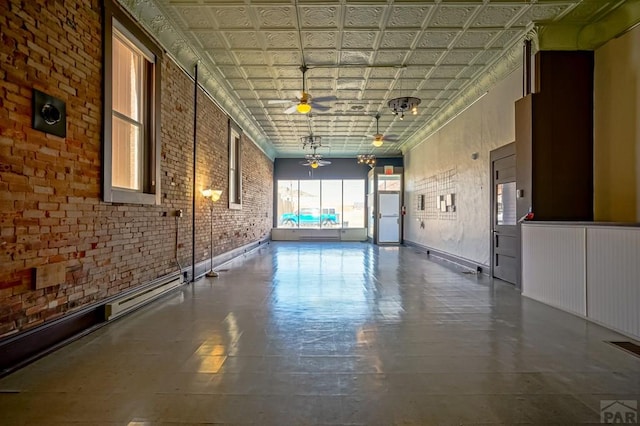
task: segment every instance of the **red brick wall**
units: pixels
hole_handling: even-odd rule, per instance
[[[193,129],[193,83],[176,64],[166,57],[162,63],[162,203],[158,207],[105,203],[100,200],[100,173],[102,106],[101,1],[68,0],[64,2],[3,0],[0,7],[0,337],[19,332],[177,270],[176,254],[184,267],[191,264],[191,244]],[[214,253],[219,254],[267,236],[272,224],[272,162],[249,141],[243,137],[243,210],[228,210],[226,192],[214,207]],[[210,207],[198,192],[211,182],[219,189],[226,189],[228,180],[227,117],[200,91],[198,107],[198,153],[196,187],[196,262],[209,258]],[[33,87],[66,101],[67,119],[67,137],[60,138],[31,129],[31,98]],[[35,290],[32,271],[35,266],[60,262],[66,266],[66,281],[61,285]],[[180,208],[185,213],[181,220],[171,214]]]

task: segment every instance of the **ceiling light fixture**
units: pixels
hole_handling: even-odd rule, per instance
[[[311,148],[315,148],[322,147],[322,137],[311,134],[310,135],[301,137],[300,140],[302,144],[303,149],[307,148],[307,147]]]
[[[410,111],[413,115],[417,115],[417,106],[421,103],[421,99],[414,97],[397,97],[399,98],[394,98],[388,101],[388,106],[392,111],[396,115],[402,120],[404,117],[405,112]]]
[[[375,147],[381,147],[383,145],[383,141],[382,137],[377,137],[372,141],[372,145]]]
[[[369,165],[372,169],[375,166],[376,162],[376,156],[373,154],[360,154],[358,155],[357,156],[357,163],[360,164],[365,164]]]
[[[302,114],[307,114],[311,111],[312,107],[309,103],[307,103],[306,99],[301,99],[299,104],[298,104],[296,108],[297,112],[301,113]]]

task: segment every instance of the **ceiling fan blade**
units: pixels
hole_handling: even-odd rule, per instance
[[[282,104],[295,102],[292,100],[268,100],[267,104]]]
[[[330,110],[330,107],[323,105],[316,104],[315,102],[312,102],[312,106],[314,110],[321,111],[323,112],[326,111]]]
[[[312,101],[315,102],[324,102],[335,101],[339,99],[335,96],[331,95],[330,96],[314,97],[312,97]]]
[[[285,114],[291,114],[297,111],[297,104],[295,104],[291,106],[284,111]]]
[[[320,166],[327,165],[331,164],[331,161],[323,160],[319,160],[317,161]]]

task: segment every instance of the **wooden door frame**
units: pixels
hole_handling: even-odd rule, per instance
[[[495,251],[493,237],[494,239],[495,223],[495,193],[494,184],[495,180],[494,171],[494,162],[512,155],[516,155],[516,144],[515,141],[490,151],[489,175],[490,201],[490,247],[490,260],[489,264],[490,270],[490,276],[494,278],[494,269]],[[517,252],[518,254],[515,286],[519,289],[521,285],[520,280],[521,269],[520,252],[520,228],[517,224],[516,237],[516,243],[518,247]]]

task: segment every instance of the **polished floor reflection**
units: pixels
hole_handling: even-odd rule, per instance
[[[203,279],[133,313],[0,380],[0,424],[190,424],[215,423],[275,425],[348,424],[384,425],[599,423],[601,400],[640,400],[640,359],[604,342],[627,339],[611,331],[555,309],[521,297],[513,287],[427,260],[424,255],[405,247],[381,247],[360,243],[274,243],[226,266],[218,279]]]

